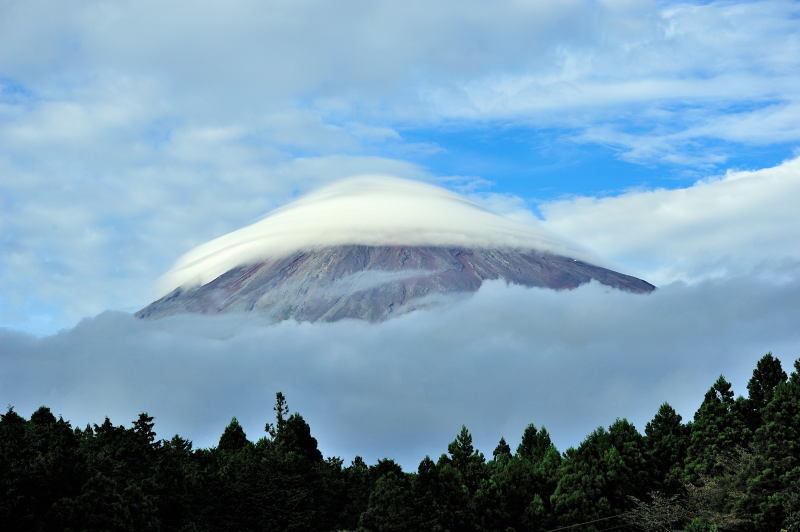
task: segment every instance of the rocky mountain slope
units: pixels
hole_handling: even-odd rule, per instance
[[[141,318],[154,318],[181,313],[260,312],[270,320],[333,321],[348,318],[379,321],[420,308],[424,308],[476,291],[485,280],[499,279],[518,285],[556,289],[571,289],[593,280],[613,288],[638,293],[649,293],[655,288],[645,281],[579,260],[546,252],[505,248],[474,248],[443,246],[362,245],[339,245],[295,251],[279,258],[269,258],[248,265],[236,266],[211,281],[199,286],[177,288],[135,314]]]

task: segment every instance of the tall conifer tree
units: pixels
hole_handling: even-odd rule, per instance
[[[705,395],[703,402],[695,414],[691,429],[689,446],[687,452],[686,473],[690,481],[695,481],[704,475],[720,474],[723,470],[721,460],[732,455],[747,442],[749,432],[743,420],[735,408],[734,394],[730,383],[721,375]]]
[[[673,493],[679,490],[682,485],[682,473],[689,441],[689,430],[682,422],[682,418],[666,401],[661,406],[652,420],[645,427],[647,453],[653,476],[653,489],[669,493]]]

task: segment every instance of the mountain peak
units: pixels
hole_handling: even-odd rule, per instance
[[[233,268],[209,283],[197,287],[178,288],[140,311],[137,316],[147,318],[183,313],[260,312],[273,321],[292,319],[300,321],[333,321],[350,318],[378,321],[418,309],[431,307],[476,291],[487,280],[502,279],[511,284],[556,289],[571,289],[593,280],[614,288],[636,293],[648,293],[655,288],[645,281],[571,258],[529,250],[411,246],[377,246],[345,245],[312,250],[298,251],[282,257]]]
[[[182,257],[164,279],[167,294],[138,312],[137,317],[151,318],[181,313],[261,312],[271,320],[328,321],[350,318],[379,321],[420,308],[425,308],[477,291],[484,281],[498,279],[517,285],[568,290],[593,280],[614,288],[643,294],[655,288],[645,281],[590,263],[577,249],[536,227],[492,213],[462,196],[429,184],[382,176],[361,176],[334,183],[274,211],[260,221],[199,246]]]
[[[585,253],[541,228],[495,214],[465,197],[435,185],[387,176],[363,175],[342,180],[321,188],[273,211],[257,222],[207,242],[186,253],[161,280],[162,294],[180,287],[186,288],[206,284],[233,268],[288,256],[298,251],[320,249],[346,245],[383,246],[428,246],[496,249],[501,248],[527,249],[591,260]]]

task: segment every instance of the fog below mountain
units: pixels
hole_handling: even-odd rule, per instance
[[[388,455],[412,469],[425,454],[443,452],[463,423],[474,433],[476,445],[488,454],[502,435],[514,446],[527,423],[545,424],[561,450],[577,442],[596,426],[614,422],[609,416],[627,416],[641,429],[665,400],[690,419],[704,392],[723,371],[740,394],[758,357],[771,350],[789,367],[800,341],[800,280],[796,263],[773,268],[768,279],[754,274],[692,285],[670,284],[649,295],[628,294],[593,283],[568,292],[510,286],[498,281],[486,283],[474,296],[436,311],[418,311],[378,325],[349,320],[328,324],[286,322],[268,326],[256,315],[178,316],[152,321],[139,320],[126,313],[104,313],[56,335],[41,338],[0,330],[0,349],[4,365],[0,378],[4,400],[26,416],[42,403],[79,425],[110,417],[114,423],[130,423],[141,410],[154,414],[160,438],[179,433],[201,446],[212,446],[232,416],[237,416],[251,439],[258,439],[271,417],[275,391],[286,393],[291,409],[303,413],[325,454],[351,459],[354,452],[364,453],[369,462]]]

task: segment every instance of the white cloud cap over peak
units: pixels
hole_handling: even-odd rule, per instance
[[[272,212],[258,222],[227,234],[199,246],[184,255],[162,279],[160,288],[165,292],[180,286],[190,286],[209,282],[232,268],[268,258],[281,257],[298,250],[340,245],[377,245],[506,247],[544,251],[597,262],[577,247],[538,227],[498,215],[451,191],[427,183],[379,175],[363,175],[349,178],[324,187]]]

